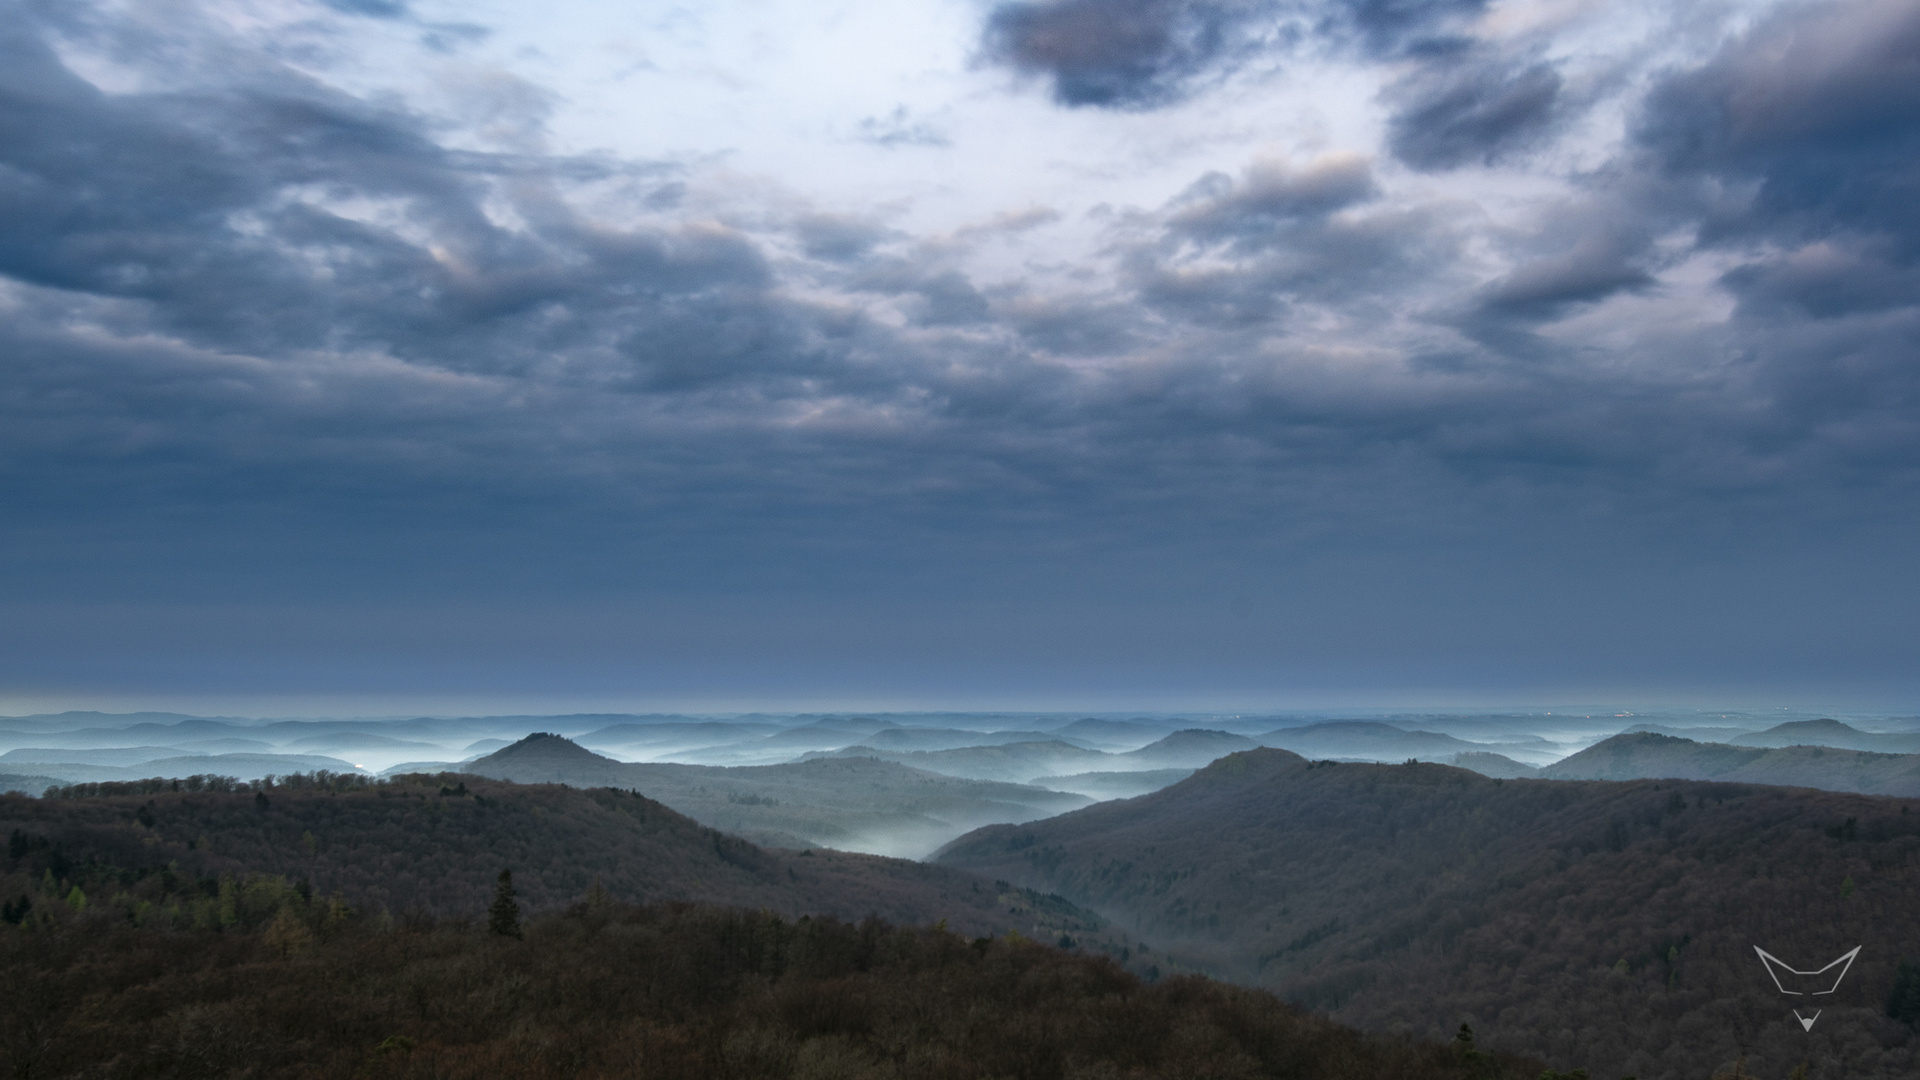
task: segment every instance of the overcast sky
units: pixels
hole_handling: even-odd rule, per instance
[[[1342,703],[1680,702],[1920,705],[1920,2],[1351,0],[0,0],[0,713],[86,703],[302,709],[884,707],[1287,708]]]

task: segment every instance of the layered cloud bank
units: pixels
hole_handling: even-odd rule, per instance
[[[1493,682],[1580,651],[1545,682],[1678,682],[1703,667],[1725,686],[1799,656],[1802,679],[1900,688],[1915,578],[1905,556],[1920,446],[1920,4],[1304,3],[1069,0],[876,8],[550,6],[240,0],[169,4],[0,2],[0,478],[14,686],[216,677],[228,655],[324,686],[391,685],[381,665],[533,663],[548,681],[593,680],[636,655],[722,682],[755,663],[845,686],[880,668],[964,689],[985,668],[1043,687],[1056,671],[1136,671],[1143,656],[1254,691],[1280,689],[1309,669],[1351,688],[1403,669],[1419,685]]]

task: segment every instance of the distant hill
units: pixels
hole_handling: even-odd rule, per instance
[[[296,754],[229,753],[158,758],[127,766],[96,765],[79,762],[34,761],[32,771],[55,777],[65,783],[90,783],[139,780],[151,778],[183,778],[195,775],[215,775],[250,780],[266,776],[318,771],[355,772],[357,766],[345,760],[325,755]]]
[[[1055,729],[1053,733],[1057,737],[1083,742],[1095,748],[1117,751],[1133,750],[1157,740],[1169,733],[1168,727],[1133,721],[1121,721],[1093,718],[1084,718]]]
[[[1457,753],[1485,751],[1486,746],[1446,735],[1423,731],[1409,731],[1389,724],[1365,721],[1335,721],[1274,730],[1258,736],[1257,744],[1292,751],[1310,759],[1355,759],[1381,761],[1403,761],[1409,758],[1432,760],[1451,757]]]
[[[866,756],[948,776],[1013,783],[1030,783],[1036,776],[1118,768],[1115,755],[1079,747],[1057,740],[995,745],[935,751],[885,751],[863,745],[850,746],[835,752],[833,756]]]
[[[1832,718],[1784,723],[1763,731],[1740,735],[1728,741],[1735,745],[1779,748],[1793,746],[1820,746],[1886,753],[1920,753],[1920,733],[1868,733]]]
[[[1034,731],[1015,731],[983,732],[960,729],[896,727],[862,736],[859,744],[882,750],[906,751],[921,750],[940,750],[1046,740],[1057,737]]]
[[[1087,805],[1088,797],[1028,786],[954,778],[869,758],[828,758],[771,766],[720,767],[665,763],[617,763],[557,736],[531,736],[462,767],[466,772],[524,783],[560,783],[635,789],[707,825],[769,845],[791,847],[819,846],[909,857],[922,857],[959,834],[990,823],[1027,821]]]
[[[760,723],[704,722],[667,722],[648,724],[623,724],[610,726],[579,736],[575,741],[584,746],[596,749],[619,750],[628,748],[651,750],[670,747],[702,747],[751,738],[763,738],[786,730],[779,725]]]
[[[1089,772],[1070,775],[1037,777],[1033,783],[1037,786],[1084,795],[1098,801],[1135,797],[1155,791],[1177,782],[1192,774],[1193,768],[1174,768],[1113,772]]]
[[[286,745],[289,749],[302,752],[339,754],[368,750],[403,751],[423,750],[436,752],[442,749],[439,745],[411,740],[404,740],[369,732],[336,732],[297,739]]]
[[[1920,796],[1920,755],[1878,753],[1811,746],[1794,746],[1772,749],[1697,742],[1654,733],[1626,733],[1613,737],[1540,770],[1540,777],[1551,779],[1596,779],[1619,780],[1650,778],[1706,779],[1805,787],[1909,797]]]
[[[1507,779],[1538,777],[1540,770],[1499,754],[1485,751],[1470,751],[1456,754],[1443,763],[1466,769],[1491,778]]]
[[[52,777],[13,773],[0,773],[0,793],[16,792],[37,797],[48,788],[60,785],[64,782]]]
[[[19,718],[38,721],[34,726],[9,729],[0,726],[0,739],[17,746],[54,744],[73,748],[108,748],[152,744],[170,744],[185,740],[250,735],[258,729],[233,721],[186,717],[160,722],[149,719],[118,726],[66,726],[56,722],[58,717]],[[110,717],[103,713],[66,714],[83,721],[159,716],[171,714],[129,714],[125,717]]]
[[[1835,1075],[1844,1052],[1848,1078],[1886,1080],[1920,1075],[1919,1041],[1883,1013],[1898,961],[1920,961],[1920,925],[1911,906],[1920,882],[1920,802],[1800,789],[1682,781],[1605,782],[1494,780],[1448,766],[1312,763],[1287,751],[1264,749],[1232,755],[1157,793],[1022,825],[988,827],[949,844],[936,861],[1062,895],[1219,974],[1252,981],[1362,1027],[1438,1037],[1468,1021],[1486,1044],[1587,1067],[1595,1077],[1706,1077],[1745,1051],[1754,1076],[1783,1077],[1802,1059],[1814,1060],[1814,1075]],[[1810,1035],[1797,1026],[1753,958],[1756,942],[1782,957],[1827,958],[1863,944],[1859,969]]]
[[[129,713],[109,713],[87,710],[74,710],[55,714],[34,714],[0,718],[0,730],[35,731],[68,731],[82,729],[122,729],[139,724],[173,726],[185,723],[212,724],[224,727],[244,725],[249,722],[239,718],[227,717],[212,718],[165,712],[144,711]]]
[[[1142,769],[1198,768],[1227,755],[1261,745],[1254,740],[1243,736],[1207,729],[1188,729],[1175,732],[1138,750],[1115,755],[1116,760]]]
[[[1097,772],[1141,771],[1199,767],[1235,751],[1259,745],[1246,737],[1205,729],[1177,731],[1135,751],[1112,753],[1082,748],[1057,739],[919,752],[888,752],[864,744],[838,750],[834,756],[867,756],[949,776],[1025,784],[1033,783],[1038,777]]]
[[[33,747],[14,749],[0,755],[0,766],[16,763],[50,763],[57,762],[114,767],[132,766],[152,761],[185,756],[179,748],[159,746],[136,746],[138,747],[89,748]]]
[[[1099,941],[1099,921],[1071,905],[943,867],[851,853],[770,851],[700,825],[653,800],[620,791],[506,783],[475,776],[406,776],[384,785],[349,776],[320,787],[303,778],[265,791],[171,790],[170,785],[107,785],[110,794],[38,798],[0,794],[0,831],[12,838],[0,874],[0,898],[30,897],[34,905],[59,904],[73,885],[101,901],[152,876],[171,881],[189,917],[219,899],[215,884],[265,874],[301,883],[316,897],[339,893],[352,907],[371,912],[483,916],[501,868],[511,868],[521,901],[530,910],[552,910],[580,900],[598,878],[613,898],[637,902],[684,900],[856,919],[872,914],[908,924],[943,920],[965,934],[1019,932],[1051,941],[1063,932]]]
[[[1733,727],[1679,727],[1649,723],[1642,723],[1626,728],[1624,733],[1650,732],[1703,742],[1732,743],[1739,736],[1750,733],[1749,729]]]

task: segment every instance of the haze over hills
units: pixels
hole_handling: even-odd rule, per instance
[[[1803,745],[1768,748],[1697,742],[1649,732],[1620,734],[1539,771],[1541,778],[1566,780],[1587,779],[1625,780],[1648,778],[1710,779],[1913,797],[1920,796],[1920,754],[1891,754]]]
[[[1405,729],[1384,723],[1363,721],[1337,721],[1276,730],[1257,736],[1257,744],[1287,750],[1315,759],[1404,760],[1408,758],[1427,759],[1483,749],[1480,745],[1438,733]]]
[[[956,840],[936,860],[1061,895],[1220,974],[1254,981],[1364,1027],[1436,1035],[1468,1020],[1486,1044],[1588,1067],[1594,1076],[1704,1077],[1745,1051],[1756,1076],[1782,1076],[1807,1054],[1848,1062],[1848,1077],[1896,1079],[1920,1067],[1912,1031],[1882,1012],[1899,961],[1920,959],[1920,926],[1911,904],[1920,880],[1920,802],[1750,785],[1663,781],[1620,783],[1489,779],[1449,766],[1314,763],[1285,751],[1264,749],[1233,755],[1162,791],[1023,825],[990,827]],[[1755,941],[1783,956],[1827,957],[1865,943],[1855,980],[1810,1036],[1793,1024],[1752,958]]]
[[[1795,721],[1781,724],[1763,731],[1740,734],[1728,740],[1731,744],[1777,748],[1795,746],[1820,746],[1887,753],[1905,754],[1920,753],[1920,733],[1876,733],[1863,731],[1837,720],[1824,718],[1810,721]]]
[[[863,745],[844,748],[826,756],[867,756],[951,776],[1029,784],[1041,776],[1138,771],[1143,772],[1198,768],[1224,755],[1257,745],[1253,740],[1226,732],[1198,729],[1176,731],[1140,749],[1119,753],[1087,749],[1057,740],[986,745],[939,751],[890,752]]]
[[[186,755],[146,760],[136,765],[116,766],[67,761],[24,761],[19,763],[21,768],[55,777],[64,783],[87,783],[134,780],[155,777],[183,777],[193,775],[217,775],[251,779],[272,775],[323,770],[350,773],[358,771],[355,765],[343,759],[324,755],[291,753],[277,754],[232,753]],[[38,756],[52,756],[51,752],[41,751]]]
[[[463,766],[466,772],[524,783],[550,783],[637,789],[702,823],[763,843],[788,847],[818,847],[920,858],[959,834],[985,824],[1032,820],[1088,805],[1089,797],[1036,787],[956,778],[862,757],[832,757],[772,766],[718,767],[668,763],[622,763],[600,756],[561,737],[536,735]]]
[[[1627,726],[1769,738],[1768,728],[1793,739],[1861,740],[1887,747],[1906,737],[1896,716],[1812,723],[1778,714],[1608,712],[1591,710],[1502,714],[1378,714],[1371,716],[1108,716],[988,713],[735,715],[721,716],[586,714],[271,720],[150,713],[129,714],[75,713],[0,719],[1,770],[70,782],[212,772],[248,778],[323,768],[338,771],[436,770],[452,768],[536,731],[558,731],[609,757],[630,761],[731,766],[783,764],[816,756],[868,756],[950,776],[1021,784],[1059,776],[1058,788],[1095,797],[1130,797],[1254,742],[1292,748],[1310,757],[1360,761],[1430,760],[1461,765],[1497,777],[1524,777]],[[196,764],[185,757],[249,754]],[[1822,783],[1818,774],[1779,782]]]

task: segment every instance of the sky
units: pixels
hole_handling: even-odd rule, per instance
[[[389,713],[408,709],[1249,708],[1585,701],[1920,708],[1920,3],[1404,0],[462,0],[0,0],[0,712],[109,706]]]

